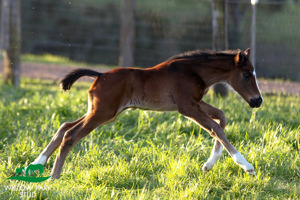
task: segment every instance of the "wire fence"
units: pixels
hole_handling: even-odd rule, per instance
[[[66,56],[74,60],[112,65],[118,65],[119,50],[120,0],[90,0],[86,1],[72,0],[24,0],[22,7],[22,53],[41,54],[47,53]],[[135,35],[135,45],[134,62],[137,67],[149,67],[165,60],[172,55],[189,50],[200,49],[212,49],[212,17],[211,0],[156,0],[148,1],[136,0],[136,9],[135,18],[136,22]],[[256,63],[257,73],[260,77],[281,78],[300,81],[300,3],[296,0],[267,1],[262,0],[257,4]],[[246,1],[228,0],[228,40],[229,48],[233,49],[237,48],[245,49],[251,46],[251,7],[250,0]]]

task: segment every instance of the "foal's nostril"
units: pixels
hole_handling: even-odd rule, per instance
[[[262,104],[263,100],[263,98],[261,96],[258,98],[258,102],[259,106]]]
[[[260,97],[256,98],[250,99],[250,103],[249,103],[252,108],[256,107],[257,108],[261,106],[259,105],[261,105],[263,101],[262,97]]]

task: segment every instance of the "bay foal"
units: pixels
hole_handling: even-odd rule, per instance
[[[130,68],[117,68],[111,71],[104,73],[99,73],[91,70],[83,69],[76,70],[67,75],[61,82],[63,90],[69,90],[74,82],[82,76],[89,76],[96,79],[91,86],[89,90],[88,109],[86,114],[82,117],[74,122],[62,124],[50,143],[32,164],[45,164],[48,159],[56,149],[60,146],[51,175],[53,179],[58,179],[67,155],[73,146],[82,138],[87,135],[94,129],[100,125],[114,121],[118,115],[120,113],[127,108],[138,108],[147,110],[166,111],[177,111],[183,115],[191,119],[197,123],[214,137],[215,141],[213,149],[209,158],[202,168],[206,171],[210,170],[222,154],[222,147],[226,149],[235,162],[239,165],[249,174],[255,174],[254,168],[233,146],[226,137],[224,133],[224,129],[226,124],[226,119],[222,111],[206,103],[202,99],[210,86],[217,82],[223,81],[231,85],[251,107],[260,107],[263,100],[257,85],[255,73],[254,69],[249,59],[250,53],[250,48],[243,52],[239,50],[219,52],[209,51],[196,51],[188,52],[172,57],[168,60],[157,65],[151,68],[144,69]]]

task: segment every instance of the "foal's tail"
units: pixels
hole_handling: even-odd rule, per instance
[[[80,77],[84,76],[88,76],[96,78],[103,74],[92,70],[84,69],[77,69],[68,74],[62,79],[60,83],[63,90],[65,91],[70,89],[74,82],[78,80]]]

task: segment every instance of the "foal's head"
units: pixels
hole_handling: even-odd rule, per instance
[[[257,109],[262,104],[263,100],[256,81],[256,76],[254,68],[249,59],[250,55],[250,49],[248,49],[244,52],[239,52],[234,58],[234,69],[231,74],[229,80],[230,85],[237,91],[252,108],[256,107]]]

